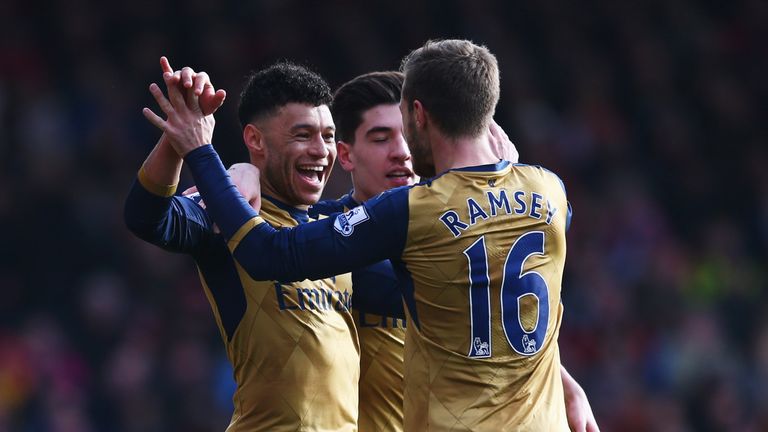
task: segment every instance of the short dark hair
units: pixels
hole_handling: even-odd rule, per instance
[[[238,116],[241,126],[244,127],[254,119],[273,114],[281,107],[289,103],[303,103],[315,106],[331,104],[332,98],[330,87],[324,79],[316,73],[303,66],[287,62],[280,62],[256,72],[251,72],[241,93],[238,108]]]
[[[496,58],[486,47],[475,44],[467,40],[429,40],[423,46],[413,51],[402,60],[401,69],[405,74],[402,96],[409,105],[418,98],[441,131],[450,137],[479,136],[486,127],[494,114],[500,91],[498,66]]]
[[[336,127],[336,136],[338,140],[344,141],[354,145],[355,131],[362,124],[364,112],[378,105],[385,104],[399,104],[404,77],[401,72],[393,71],[384,72],[372,72],[358,76],[347,82],[337,89],[331,107],[331,111]]]

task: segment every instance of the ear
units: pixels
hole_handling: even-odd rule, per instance
[[[354,170],[354,164],[352,152],[352,145],[341,140],[337,142],[337,160],[345,171],[350,172]]]
[[[263,132],[255,125],[248,123],[243,130],[243,140],[252,159],[254,158],[264,158],[266,154],[266,149]]]
[[[418,99],[413,101],[412,107],[414,114],[414,118],[417,129],[425,128],[427,124],[428,119],[428,115],[423,105]]]

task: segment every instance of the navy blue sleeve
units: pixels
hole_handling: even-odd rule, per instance
[[[253,279],[291,281],[329,277],[354,270],[393,257],[400,257],[406,241],[408,222],[408,188],[399,188],[383,194],[359,207],[335,217],[300,225],[296,227],[276,230],[266,223],[257,224],[241,239],[230,245],[237,260]],[[189,153],[185,158],[210,214],[230,243],[233,237],[246,223],[258,215],[247,203],[232,184],[224,167],[211,146],[204,146]]]
[[[352,272],[353,290],[352,303],[354,308],[366,312],[398,318],[405,318],[400,288],[391,263],[386,260]],[[335,213],[343,212],[345,208],[350,208],[359,205],[350,199],[350,194],[342,198],[337,200],[324,200],[310,207],[309,216],[316,219],[320,216],[331,216],[335,217]]]
[[[172,252],[195,253],[200,245],[208,241],[213,234],[213,224],[203,208],[190,199],[182,197],[162,197],[154,194],[145,189],[138,180],[135,180],[125,202],[124,215],[125,222],[129,230],[138,237],[150,243]]]
[[[352,272],[353,289],[352,302],[354,308],[366,312],[398,318],[405,318],[403,303],[399,282],[389,260],[385,260]]]
[[[329,216],[335,213],[343,212],[345,208],[344,204],[339,200],[323,200],[309,207],[308,211],[308,215],[310,218],[317,219],[321,216]]]

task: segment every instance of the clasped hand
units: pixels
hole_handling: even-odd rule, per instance
[[[168,95],[167,99],[157,84],[152,83],[148,89],[167,118],[164,120],[149,108],[144,108],[143,113],[147,120],[165,133],[175,151],[182,157],[193,150],[204,145],[211,143],[215,124],[215,120],[212,114],[223,103],[226,93],[222,90],[215,91],[206,72],[195,73],[190,67],[174,72],[166,58],[161,57],[161,66]]]

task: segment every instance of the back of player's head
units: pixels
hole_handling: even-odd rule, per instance
[[[302,66],[287,62],[280,62],[266,68],[250,74],[244,88],[241,93],[238,108],[238,115],[241,126],[243,127],[253,120],[274,114],[279,108],[289,103],[301,103],[316,106],[331,104],[332,96],[330,88],[326,81],[316,73]]]
[[[399,104],[403,81],[403,73],[394,71],[385,72],[372,72],[358,76],[344,84],[336,91],[331,107],[331,111],[336,127],[336,136],[338,140],[354,144],[355,131],[363,121],[363,114],[368,110],[376,106],[384,104]]]
[[[406,74],[402,94],[403,99],[409,104],[418,99],[441,131],[449,137],[470,136],[477,136],[486,129],[498,103],[500,90],[498,65],[495,57],[486,47],[477,45],[468,40],[430,40],[421,47],[413,51],[403,59],[401,70]]]

